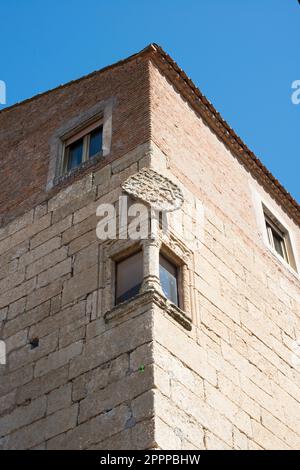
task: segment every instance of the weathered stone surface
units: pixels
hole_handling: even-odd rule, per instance
[[[179,209],[183,202],[183,195],[179,187],[170,180],[152,169],[144,168],[134,175],[130,177],[122,184],[122,188],[130,195],[150,205],[154,209],[160,211],[171,211]]]
[[[18,430],[10,434],[4,445],[4,450],[20,450],[29,449],[32,447],[42,443],[44,440],[46,425],[46,419],[44,418]]]
[[[35,224],[28,225],[24,228],[15,232],[14,234],[3,239],[0,243],[0,254],[4,253],[19,244],[29,239],[36,234],[50,226],[51,222],[51,217],[49,213],[43,217]]]
[[[105,439],[109,436],[117,433],[124,429],[126,423],[129,417],[129,411],[127,405],[121,405],[86,422],[78,426],[74,429],[66,433],[52,439],[47,442],[47,450],[55,449],[59,450],[82,449],[86,449],[93,444]]]
[[[26,312],[23,311],[24,307],[24,300],[18,305],[17,310],[20,314],[13,315],[16,317],[6,323],[3,330],[3,337],[5,338],[10,336],[36,323],[38,324],[39,322],[49,315],[50,309],[50,302],[48,301],[45,302],[31,310]],[[46,333],[48,334],[51,332],[47,331]]]
[[[47,398],[47,414],[50,414],[63,408],[66,408],[71,405],[72,386],[71,383],[68,383],[56,389],[49,393],[48,397]]]
[[[41,358],[46,356],[56,349],[58,341],[58,335],[56,331],[42,338],[39,342],[39,347],[32,349],[30,343],[17,350],[13,351],[9,354],[8,360],[9,370],[13,370],[22,367],[27,364],[34,363]]]
[[[34,290],[35,288],[35,279],[32,279],[27,281],[0,295],[0,308],[1,308],[5,307],[27,295],[29,296]]]
[[[0,397],[0,416],[6,412],[8,412],[15,406],[15,402],[16,390],[13,390],[13,391],[7,394]]]
[[[152,388],[154,385],[153,371],[151,367],[147,367],[144,372],[139,372],[125,377],[119,381],[111,384],[103,390],[99,390],[93,394],[89,394],[89,396],[80,402],[79,423],[86,421],[92,417],[114,408],[124,402],[126,402]]]
[[[52,251],[51,253],[38,259],[38,260],[27,266],[26,273],[26,278],[29,279],[45,271],[63,260],[67,257],[67,251],[66,247],[62,247],[57,250]]]
[[[154,362],[153,351],[154,346],[152,342],[144,344],[143,345],[135,349],[130,355],[130,368],[132,371],[136,371],[140,368],[153,362]]]
[[[65,432],[75,427],[76,426],[78,410],[78,406],[79,405],[75,404],[70,407],[60,410],[55,413],[48,416],[46,420],[45,437],[46,440],[54,436]]]
[[[56,236],[47,241],[41,245],[29,251],[28,251],[21,256],[19,261],[20,265],[20,266],[24,266],[31,265],[41,258],[44,257],[55,250],[59,249],[61,245],[61,238],[60,236]]]
[[[30,382],[33,377],[33,367],[30,363],[20,369],[12,372],[1,373],[0,386],[0,397],[9,392],[16,390],[20,386],[22,386],[27,383]]]
[[[81,272],[65,282],[63,290],[62,299],[62,305],[68,304],[70,302],[84,296],[93,291],[97,288],[97,278],[98,268],[97,263],[89,269]]]
[[[26,297],[24,297],[15,302],[10,304],[8,311],[8,315],[7,316],[8,320],[12,319],[18,315],[22,313],[24,313],[26,301]]]
[[[9,337],[6,341],[6,353],[8,354],[12,351],[16,349],[18,349],[25,345],[27,343],[28,335],[28,331],[27,329],[23,329],[14,335]]]
[[[61,235],[62,232],[71,226],[72,220],[72,216],[68,216],[59,222],[50,226],[50,227],[36,234],[30,241],[30,245],[31,249],[32,249],[46,242],[54,237]]]
[[[62,289],[63,279],[57,279],[57,280],[48,285],[44,287],[40,287],[32,292],[32,293],[28,295],[27,300],[26,309],[29,310],[45,302],[49,299],[56,296],[56,295],[60,293]],[[30,282],[32,281],[27,281]]]
[[[153,390],[149,390],[135,398],[132,402],[132,407],[133,416],[136,422],[140,421],[154,417],[155,413],[154,402],[154,394]]]
[[[2,436],[7,434],[11,432],[43,417],[45,413],[46,409],[46,397],[41,397],[31,402],[29,405],[19,406],[13,411],[9,414],[0,418],[0,433]]]
[[[101,185],[101,186],[109,183],[109,181],[111,174],[111,167],[110,165],[106,165],[105,167],[98,171],[94,173],[94,184],[97,185]]]
[[[35,324],[30,327],[29,332],[29,337],[32,338],[37,337],[39,338],[58,330],[63,329],[62,331],[66,332],[69,325],[72,327],[75,325],[78,320],[82,320],[82,324],[85,324],[86,320],[85,305],[84,301],[72,306],[64,309],[55,314],[49,315],[45,318],[41,318],[39,322],[37,317]]]
[[[107,362],[126,352],[134,349],[140,345],[150,341],[152,330],[152,316],[150,312],[146,312],[145,314],[135,319],[130,320],[124,324],[106,331],[99,337],[94,338],[88,343],[81,356],[72,360],[70,366],[70,377],[71,379],[98,366]],[[122,337],[122,341],[118,340]]]
[[[98,243],[95,243],[91,245],[76,253],[74,263],[74,273],[75,275],[82,271],[84,271],[92,267],[92,266],[101,262],[98,258]]]
[[[82,348],[82,340],[72,344],[63,349],[54,352],[50,354],[46,357],[44,357],[36,362],[34,375],[37,377],[41,376],[46,374],[53,369],[61,367],[69,362],[73,358],[81,354]]]
[[[29,400],[34,399],[42,395],[48,394],[52,390],[57,388],[66,383],[68,378],[68,367],[67,365],[60,368],[57,368],[42,376],[34,379],[24,385],[20,386],[17,391],[16,400],[16,404],[22,404]]]

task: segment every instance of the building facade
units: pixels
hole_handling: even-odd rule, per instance
[[[295,449],[300,448],[300,207],[231,129],[180,68],[158,45],[152,45],[123,61],[0,112],[0,218],[0,335],[2,350],[0,369],[0,449]],[[134,221],[145,206],[147,234],[142,237],[129,236],[123,217],[126,211],[128,221]],[[110,232],[106,240],[99,235],[104,215]]]

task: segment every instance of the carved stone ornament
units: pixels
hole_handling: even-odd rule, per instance
[[[168,212],[177,210],[182,206],[184,199],[181,189],[173,182],[164,176],[149,168],[145,168],[128,178],[122,185],[122,189],[130,195],[147,204],[155,210]]]

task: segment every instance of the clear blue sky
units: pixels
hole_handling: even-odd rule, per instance
[[[294,80],[300,80],[299,44],[300,40],[300,6],[298,0],[0,0],[0,80],[5,80],[7,87],[7,106],[103,67],[140,50],[151,42],[157,42],[175,59],[245,142],[259,157],[295,198],[300,201],[299,164],[300,106],[291,103],[291,85]]]

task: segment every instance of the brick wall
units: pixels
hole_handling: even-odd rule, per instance
[[[0,114],[0,159],[1,163],[0,182],[1,189],[0,202],[0,223],[5,223],[20,214],[52,196],[45,192],[46,188],[50,154],[50,145],[51,139],[55,133],[65,122],[77,117],[92,107],[98,102],[110,98],[114,98],[112,147],[109,155],[97,165],[102,166],[126,153],[149,139],[149,113],[148,90],[149,85],[147,61],[134,60],[117,67],[99,72],[66,86],[40,96],[24,104],[3,110]],[[65,184],[71,184],[70,178]],[[53,191],[58,191],[61,186]]]

